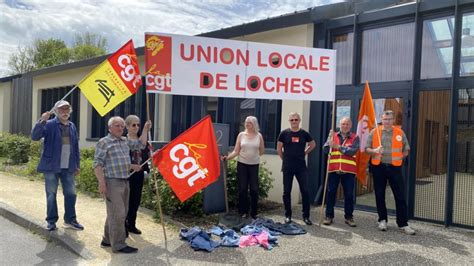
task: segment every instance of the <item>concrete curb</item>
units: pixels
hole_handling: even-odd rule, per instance
[[[54,231],[49,231],[43,226],[44,222],[39,221],[18,210],[13,208],[6,204],[0,201],[0,215],[13,222],[31,231],[43,236],[48,240],[51,240],[64,247],[81,257],[87,260],[95,259],[95,256],[88,250],[78,241],[67,234],[60,228]]]

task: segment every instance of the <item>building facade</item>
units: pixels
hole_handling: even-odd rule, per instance
[[[404,128],[411,146],[411,152],[404,170],[408,189],[409,217],[447,225],[474,228],[474,11],[474,0],[416,1],[379,0],[333,4],[203,34],[201,36],[268,43],[333,49],[337,50],[336,120],[348,115],[356,122],[365,81],[369,82],[378,116],[384,109],[392,109],[396,115],[396,123]],[[210,113],[214,122],[230,124],[230,146],[233,144],[246,116],[254,115],[259,119],[266,146],[265,161],[275,180],[268,198],[281,202],[282,190],[281,162],[276,153],[276,143],[279,132],[289,126],[287,116],[290,111],[302,114],[302,127],[308,130],[316,140],[317,148],[308,158],[311,198],[314,203],[319,202],[327,162],[321,148],[331,126],[333,102],[292,101],[160,95],[151,95],[151,111],[154,124],[154,141],[169,141],[205,115]],[[0,121],[0,131],[28,133],[35,121],[59,99],[106,57],[101,57],[0,79],[0,101],[4,114]],[[145,100],[146,94],[143,89],[102,119],[77,89],[69,98],[74,108],[73,120],[78,125],[81,147],[93,146],[107,131],[106,122],[111,115],[137,114],[145,120],[146,114]],[[358,184],[356,200],[357,209],[376,210],[371,177],[366,188]],[[143,48],[138,48],[137,52],[143,74]],[[298,203],[299,193],[294,189],[292,199]],[[394,211],[394,202],[387,205]]]

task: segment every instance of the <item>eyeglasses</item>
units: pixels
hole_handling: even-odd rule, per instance
[[[300,120],[298,119],[289,119],[290,122],[297,122]]]
[[[134,123],[130,125],[133,127],[140,127],[140,123]]]

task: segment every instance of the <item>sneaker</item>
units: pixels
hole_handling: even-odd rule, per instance
[[[46,227],[47,230],[49,231],[53,231],[57,229],[56,224],[54,223],[48,223]]]
[[[412,227],[407,226],[402,227],[398,228],[404,233],[408,235],[413,235],[417,234],[414,232],[416,231],[411,228]]]
[[[291,217],[286,217],[285,220],[285,224],[290,224],[292,221]]]
[[[383,221],[378,222],[378,229],[381,231],[387,231],[387,224],[386,220],[381,220]]]
[[[121,253],[135,253],[139,250],[138,249],[130,246],[127,246],[121,249],[116,251],[116,252]]]
[[[351,227],[356,227],[356,224],[353,218],[349,218],[351,219],[347,219],[346,218],[345,223]]]
[[[333,222],[333,218],[327,217],[326,216],[323,222],[324,225],[331,225]]]
[[[106,243],[103,239],[100,244],[101,247],[110,247],[111,245],[112,244]]]
[[[69,228],[77,230],[84,230],[84,226],[83,226],[76,221],[72,221],[69,223],[65,222],[64,224],[66,228]]]
[[[311,220],[307,217],[303,218],[304,223],[307,225],[312,225],[313,224]]]
[[[248,214],[244,213],[245,214],[241,214],[241,218],[245,218],[244,219],[248,218]]]

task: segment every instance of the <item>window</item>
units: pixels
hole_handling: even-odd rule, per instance
[[[244,121],[247,116],[256,116],[259,122],[261,134],[264,138],[266,148],[275,148],[278,135],[280,131],[281,111],[281,100],[263,100],[257,99],[235,98],[202,97],[186,96],[180,96],[174,95],[173,100],[172,125],[172,138],[176,137],[182,132],[191,126],[191,117],[199,108],[201,114],[205,115],[209,114],[212,116],[213,122],[229,124],[229,146],[233,146],[239,132],[244,130]],[[198,98],[203,98],[202,105],[192,107]]]
[[[106,115],[102,117],[97,113],[95,109],[91,106],[92,111],[91,120],[90,138],[94,139],[98,139],[103,137],[108,134],[108,128],[107,124],[110,117],[116,116],[120,116],[125,119],[129,115],[133,114],[136,115],[143,121],[147,120],[146,105],[146,97],[148,96],[150,100],[150,114],[153,114],[154,98],[148,95],[145,89],[143,84],[140,89],[138,89],[137,93],[133,95],[123,102],[116,107]]]
[[[420,79],[439,78],[450,77],[452,73],[453,44],[454,28],[454,16],[447,16],[449,17],[438,18],[424,21],[423,28],[422,51],[421,70]]]
[[[68,87],[54,88],[41,90],[41,107],[40,114],[45,113],[43,112],[49,111],[53,108],[55,103],[61,99],[74,87],[70,86],[66,86]],[[69,96],[65,98],[71,105],[73,111],[71,114],[70,119],[76,126],[79,135],[80,109],[80,91],[77,87]]]
[[[414,49],[414,23],[407,23],[380,28],[364,30],[362,34],[362,53],[361,82],[367,81],[372,82],[412,80],[413,51]]]
[[[461,76],[474,76],[474,13],[468,13],[463,15],[462,26],[461,54],[461,58],[460,73]]]
[[[346,33],[342,34],[333,36],[332,41],[332,48],[337,51],[337,57],[336,84],[339,85],[347,84],[351,84],[352,75],[353,49],[353,33]]]

